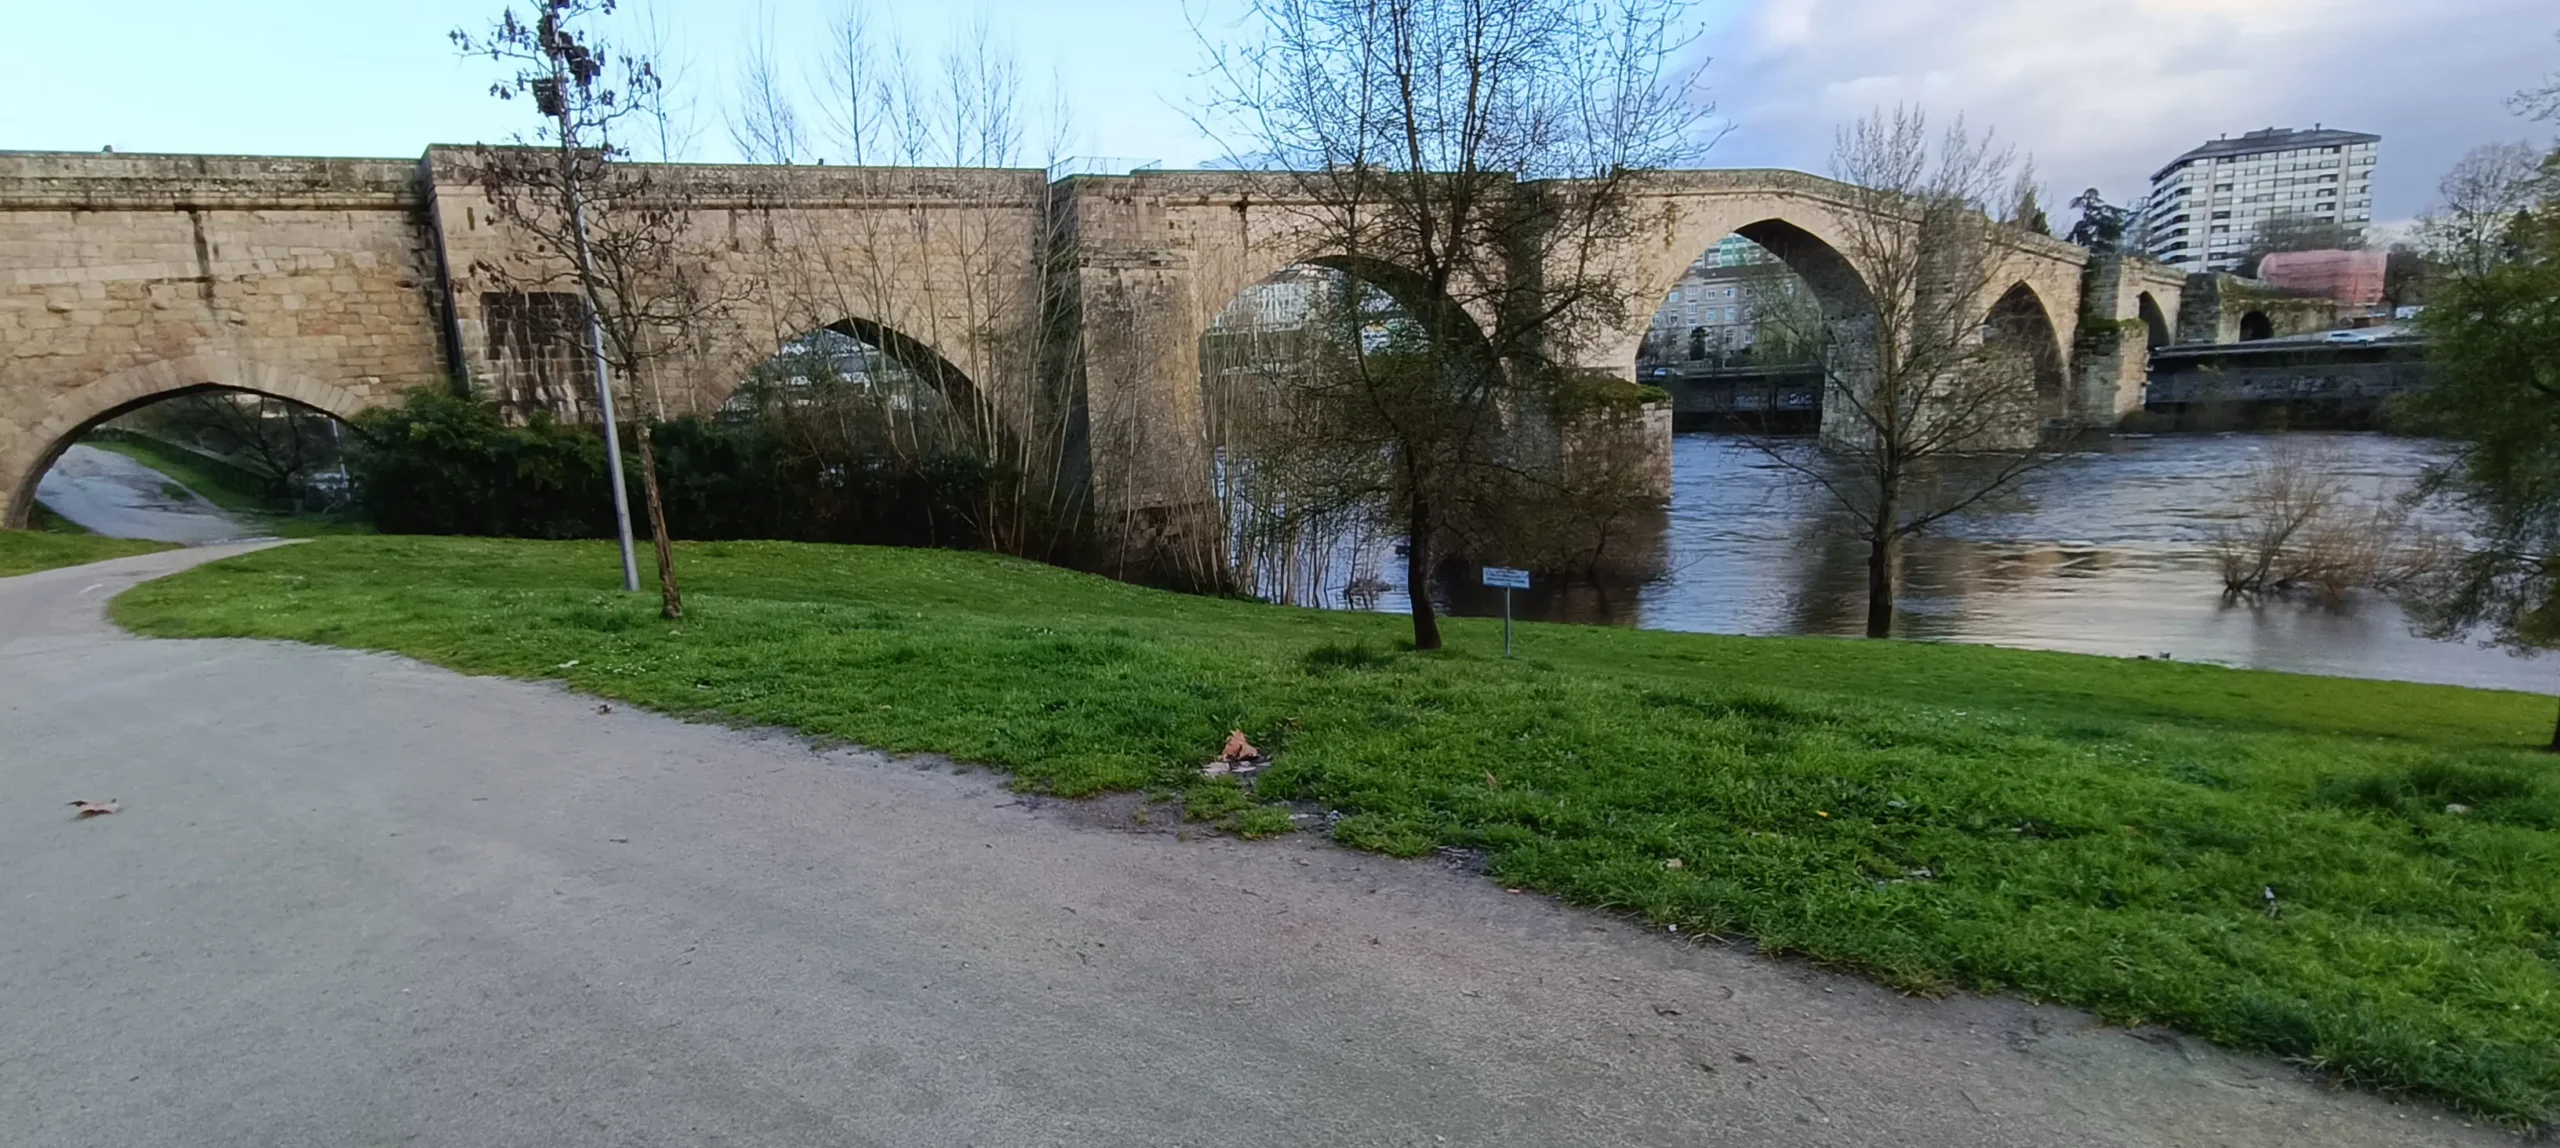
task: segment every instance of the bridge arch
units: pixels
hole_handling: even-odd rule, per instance
[[[2153,294],[2146,291],[2137,296],[2138,314],[2146,329],[2147,346],[2153,350],[2174,342],[2172,331],[2164,312]]]
[[[1659,246],[1646,244],[1629,284],[1630,312],[1626,328],[1605,346],[1592,348],[1601,358],[1590,365],[1625,371],[1632,363],[1657,311],[1690,268],[1717,243],[1736,235],[1766,251],[1807,286],[1828,323],[1854,323],[1875,313],[1874,294],[1867,280],[1845,254],[1846,228],[1835,205],[1801,190],[1719,184],[1699,194],[1668,193],[1658,207],[1663,239]]]
[[[2067,359],[2060,340],[2059,325],[2053,321],[2049,307],[2033,286],[2021,280],[2009,287],[1991,307],[1985,321],[1985,339],[1992,344],[2015,347],[2027,356],[2033,372],[2038,416],[2049,421],[2067,418],[2070,412]]]
[[[2241,316],[2238,323],[2238,341],[2243,342],[2261,341],[2273,338],[2274,330],[2272,320],[2265,311],[2251,310]]]
[[[0,451],[0,481],[13,483],[5,504],[0,506],[0,528],[25,528],[39,481],[70,445],[95,425],[155,402],[183,394],[225,390],[258,394],[293,402],[345,422],[378,402],[352,389],[273,366],[224,355],[200,354],[151,362],[102,377],[56,397],[16,444]]]
[[[978,380],[929,342],[880,321],[860,315],[818,324],[758,347],[762,354],[743,355],[744,365],[718,384],[710,407],[716,410],[728,405],[738,394],[746,376],[790,353],[795,346],[826,333],[852,340],[877,353],[878,360],[906,372],[940,392],[954,407],[969,408],[987,400]]]

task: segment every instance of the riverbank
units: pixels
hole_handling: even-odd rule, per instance
[[[39,507],[33,509],[30,530],[0,530],[0,578],[175,548],[172,543],[102,537],[88,531]]]
[[[1505,884],[1866,971],[1899,988],[2009,990],[2295,1058],[2357,1083],[2423,1092],[2514,1122],[2549,1121],[2560,1098],[2560,905],[2560,777],[2544,754],[2553,703],[2531,695],[1934,644],[1733,637],[1525,625],[1516,662],[1499,659],[1499,623],[1452,620],[1448,653],[1397,653],[1401,619],[1175,596],[989,555],[769,543],[682,545],[690,617],[673,627],[655,620],[652,598],[617,594],[608,544],[346,536],[236,558],[128,592],[113,608],[118,621],[148,635],[272,637],[396,651],[468,671],[543,678],[654,708],[998,765],[1028,786],[1071,796],[1130,788],[1179,794],[1196,816],[1253,831],[1281,829],[1291,809],[1341,811],[1335,838],[1393,854],[1476,849]],[[1197,773],[1233,727],[1277,756],[1256,797]]]

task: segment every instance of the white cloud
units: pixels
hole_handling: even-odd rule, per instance
[[[1834,127],[1880,105],[1911,101],[1943,116],[1961,112],[2032,154],[2057,203],[2092,185],[2119,202],[2141,195],[2153,170],[2206,139],[2262,127],[2325,124],[2384,135],[2376,216],[2407,217],[2427,207],[2437,176],[2474,143],[2549,134],[2506,113],[2503,97],[2560,64],[2560,15],[2543,0],[1748,0],[1718,41],[1709,94],[1736,126],[1712,163],[1825,169]]]

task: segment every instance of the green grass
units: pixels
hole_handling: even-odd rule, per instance
[[[652,597],[619,595],[609,545],[353,536],[243,556],[135,589],[115,603],[116,618],[145,634],[262,636],[398,651],[468,671],[540,677],[674,713],[761,724],[1006,767],[1022,785],[1072,795],[1136,787],[1180,794],[1187,812],[1257,835],[1286,828],[1270,800],[1306,801],[1346,813],[1334,835],[1352,845],[1411,856],[1441,845],[1483,849],[1498,879],[1698,933],[1737,936],[1914,989],[2013,991],[2295,1058],[2358,1084],[2430,1094],[2514,1123],[2547,1122],[2560,1112],[2560,767],[2542,753],[2554,703],[2538,696],[1949,645],[1723,637],[1525,624],[1519,661],[1499,659],[1498,622],[1451,620],[1449,653],[1400,653],[1403,620],[1177,596],[988,555],[768,543],[689,544],[679,549],[691,615],[676,626],[656,620]],[[1276,755],[1256,798],[1196,773],[1233,727]]]
[[[173,496],[192,490],[248,527],[277,537],[306,538],[327,535],[372,532],[369,523],[346,515],[301,513],[272,497],[257,476],[233,464],[147,436],[128,432],[94,434],[83,443],[131,458],[169,478],[181,488]]]
[[[33,508],[29,530],[0,530],[0,577],[4,577],[170,549],[174,544],[102,537],[62,518],[39,504]]]

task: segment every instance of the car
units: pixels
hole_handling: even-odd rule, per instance
[[[2338,344],[2360,344],[2373,342],[2382,337],[2380,332],[2357,329],[2329,331],[2324,337],[2323,342]]]

